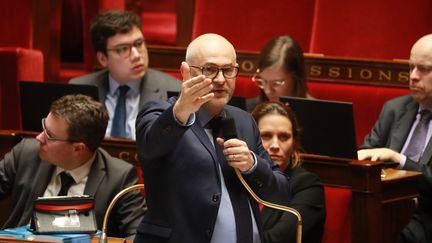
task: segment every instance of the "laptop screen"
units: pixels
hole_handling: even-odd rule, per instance
[[[55,83],[19,81],[21,107],[22,125],[23,130],[30,131],[41,131],[41,119],[47,116],[52,102],[65,95],[72,94],[82,94],[87,95],[98,101],[98,87],[91,85],[83,85],[67,84]]]
[[[291,97],[280,97],[281,102],[289,105],[296,115],[302,131],[301,138],[301,147],[305,153],[357,159],[355,131],[352,103],[326,100],[311,99]]]

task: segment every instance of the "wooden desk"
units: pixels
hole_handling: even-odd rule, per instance
[[[407,223],[412,214],[414,207],[414,203],[412,199],[418,196],[416,183],[420,173],[416,172],[397,170],[390,168],[386,168],[382,162],[363,161],[306,154],[303,154],[304,163],[304,167],[308,170],[315,173],[320,176],[321,180],[325,185],[339,187],[348,188],[352,190],[353,203],[352,206],[352,243],[362,243],[366,242],[371,243],[393,243],[401,230]],[[119,139],[107,139],[102,142],[102,147],[106,149],[111,155],[125,160],[136,166],[139,166],[138,158],[134,141]],[[0,145],[5,147],[0,148],[7,151],[18,141],[23,137],[34,137],[36,133],[20,131],[7,131],[0,134]],[[1,210],[0,215],[0,221],[2,214],[6,214],[7,210]],[[381,171],[385,171],[385,175],[383,178]]]
[[[399,233],[405,226],[408,222],[414,210],[414,203],[413,198],[418,197],[417,186],[417,181],[421,173],[410,171],[398,170],[391,168],[386,168],[382,162],[366,161],[362,161],[305,154],[303,154],[304,162],[304,168],[319,175],[324,185],[348,188],[352,189],[352,242],[355,243],[395,243]]]
[[[47,239],[43,239],[43,235],[42,237],[30,238],[27,240],[10,239],[6,239],[0,238],[0,243],[10,243],[8,242],[15,243],[22,243],[26,242],[39,243],[51,243],[56,241],[51,241]],[[127,239],[118,238],[112,237],[108,237],[107,243],[132,243],[132,241]],[[91,243],[98,243],[99,241],[99,236],[95,236],[91,238]]]

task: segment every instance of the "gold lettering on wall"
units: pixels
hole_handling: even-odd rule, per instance
[[[410,76],[409,72],[399,72],[398,75],[398,81],[404,83],[408,83],[409,81],[409,76]]]
[[[310,76],[321,76],[322,68],[323,67],[319,66],[314,65],[310,67],[310,73],[309,71]]]
[[[379,75],[378,80],[391,81],[391,71],[387,70],[388,71],[383,70],[379,70]]]
[[[137,153],[134,153],[134,156],[132,157],[130,152],[126,151],[122,151],[121,153],[120,151],[117,157],[120,159],[124,160],[128,162],[139,162],[138,155]]]
[[[367,80],[372,78],[372,74],[371,70],[367,69],[362,69],[360,72],[360,77],[363,79]]]
[[[255,72],[255,67],[254,63],[250,60],[245,60],[241,62],[240,67],[244,72]]]
[[[126,161],[130,162],[130,153],[126,151],[123,151],[118,154],[118,158],[119,158]]]
[[[354,77],[352,75],[352,68],[348,68],[348,78],[352,79],[350,78]]]
[[[329,76],[335,78],[339,77],[340,75],[340,68],[338,67],[330,67],[329,72]]]
[[[384,68],[377,68],[373,67],[369,68],[364,68],[365,65],[360,67],[356,66],[343,65],[337,66],[333,65],[329,66],[325,64],[320,65],[316,64],[311,65],[306,65],[306,71],[308,75],[309,80],[329,81],[333,80],[337,81],[341,81],[366,82],[374,82],[386,84],[401,84],[405,87],[409,81],[409,72],[404,70],[404,68],[393,69],[382,67]]]

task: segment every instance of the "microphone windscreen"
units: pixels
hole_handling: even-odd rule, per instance
[[[224,117],[226,118],[222,118],[221,123],[222,135],[225,140],[228,140],[233,138],[237,138],[237,134],[235,122],[233,118],[231,117]]]

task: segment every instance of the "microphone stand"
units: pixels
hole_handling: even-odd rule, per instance
[[[293,208],[284,206],[285,205],[280,205],[269,202],[263,200],[257,196],[246,182],[242,176],[240,171],[236,168],[234,168],[236,174],[242,184],[253,198],[259,203],[270,208],[271,208],[288,212],[295,215],[296,216],[298,221],[297,230],[297,236],[296,241],[297,243],[301,243],[302,241],[302,220],[301,216],[299,212]]]
[[[99,240],[99,243],[107,243],[107,227],[108,219],[112,209],[118,200],[123,196],[129,192],[135,190],[144,188],[144,184],[138,184],[131,186],[124,189],[118,193],[116,195],[110,203],[107,209],[106,213],[104,217],[103,223],[102,232],[101,236]]]

